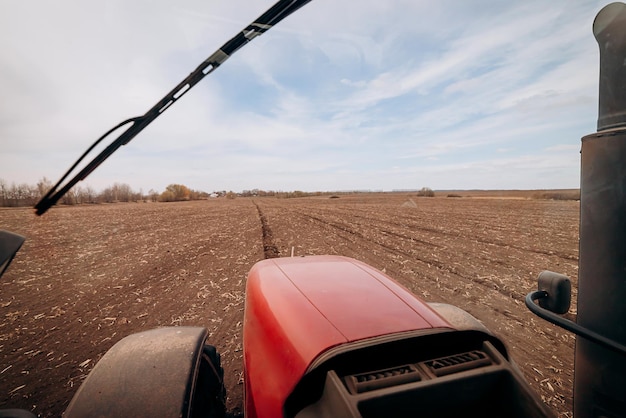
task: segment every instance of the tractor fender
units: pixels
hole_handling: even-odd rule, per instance
[[[484,332],[491,335],[492,334],[483,323],[466,311],[456,306],[443,303],[427,303],[430,307],[453,326],[456,330],[472,330]]]
[[[207,329],[198,327],[166,327],[133,334],[119,341],[99,361],[75,394],[64,414],[65,417],[116,417],[129,416],[188,417],[191,413],[204,351]],[[202,404],[204,399],[197,399]]]

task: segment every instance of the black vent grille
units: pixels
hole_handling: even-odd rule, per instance
[[[410,373],[416,371],[407,365],[400,367],[372,373],[357,375],[355,377],[358,383],[386,378],[405,374]]]
[[[421,381],[421,376],[417,369],[414,365],[409,364],[397,367],[360,374],[348,376],[344,379],[349,390],[353,393],[360,393],[386,387],[394,386],[410,382]]]
[[[448,356],[423,362],[423,365],[436,376],[443,376],[492,364],[492,362],[488,355],[484,352],[475,350],[470,352]]]

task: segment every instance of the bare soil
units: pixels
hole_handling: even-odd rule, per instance
[[[0,209],[0,227],[28,237],[26,242],[0,283],[0,408],[25,408],[45,417],[61,415],[77,388],[101,356],[125,335],[161,326],[182,325],[206,326],[210,332],[209,340],[222,354],[230,410],[237,413],[242,408],[242,328],[246,275],[253,263],[267,257],[318,254],[337,254],[357,258],[385,272],[426,301],[450,303],[467,310],[507,342],[510,352],[531,385],[559,416],[571,417],[574,336],[528,313],[523,301],[525,294],[536,288],[536,277],[545,268],[568,275],[573,282],[574,304],[569,318],[575,317],[578,253],[579,202],[502,198],[424,198],[399,193],[292,199],[244,198],[175,203],[137,203],[55,208],[42,217],[36,217],[30,209]]]

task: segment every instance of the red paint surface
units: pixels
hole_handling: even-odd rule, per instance
[[[421,329],[451,327],[448,323],[431,310],[427,305],[386,275],[365,264],[353,259],[335,256],[312,256],[304,257],[271,259],[258,262],[250,271],[247,284],[244,336],[245,417],[281,417],[283,403],[311,363],[319,354],[336,345],[382,335]]]

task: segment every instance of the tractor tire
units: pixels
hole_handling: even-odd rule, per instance
[[[224,384],[224,371],[221,365],[221,357],[216,348],[210,345],[204,345],[198,377],[191,416],[195,418],[203,417],[216,418],[224,418],[226,410],[225,406],[226,396],[226,390]]]

